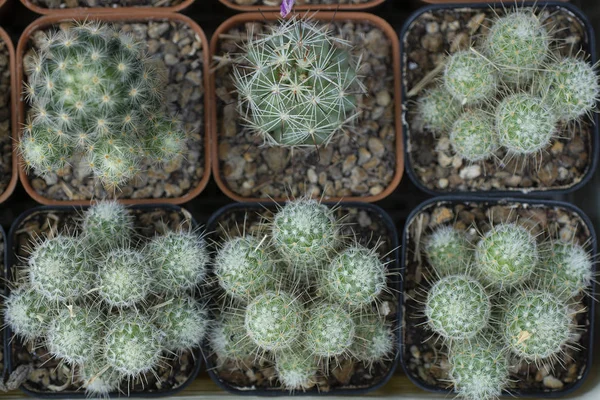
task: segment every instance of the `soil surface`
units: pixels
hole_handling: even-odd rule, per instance
[[[184,0],[30,0],[33,4],[43,8],[56,9],[66,9],[80,7],[110,8],[125,7],[171,7],[182,3]]]
[[[11,179],[13,171],[12,164],[12,148],[11,103],[11,81],[9,53],[5,42],[0,39],[0,194],[4,193]]]

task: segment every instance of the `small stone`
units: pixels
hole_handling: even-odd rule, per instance
[[[357,159],[357,158],[354,154],[350,154],[344,161],[342,167],[342,171],[345,175],[346,174],[352,170],[356,163]]]
[[[454,218],[454,213],[450,208],[446,207],[437,207],[433,212],[431,216],[431,220],[430,225],[434,226],[446,223],[450,221]]]
[[[438,163],[441,167],[445,168],[451,165],[453,160],[453,158],[448,156],[443,152],[439,152],[441,153],[438,153]]]
[[[190,71],[185,75],[185,79],[191,82],[195,85],[199,86],[202,82],[202,74],[201,70],[194,70]]]
[[[443,35],[440,33],[433,34],[428,34],[422,37],[421,42],[422,47],[431,52],[436,52],[440,50],[442,46],[443,42]]]
[[[547,375],[549,376],[544,377],[543,382],[544,386],[551,389],[560,389],[564,386],[563,382],[551,375]]]
[[[563,227],[562,227],[559,232],[559,236],[561,241],[565,243],[570,243],[575,235],[576,231],[575,230],[572,226],[568,225]]]
[[[372,196],[376,196],[380,194],[383,190],[383,188],[381,185],[377,185],[370,188],[369,192]]]
[[[562,153],[564,148],[564,144],[560,141],[557,141],[551,146],[550,151],[552,154],[557,155]]]
[[[164,58],[165,64],[169,66],[172,66],[178,63],[179,61],[179,60],[175,55],[171,54],[166,54]]]
[[[444,189],[448,187],[449,183],[448,179],[444,178],[438,180],[438,186],[440,189]]]
[[[436,33],[439,31],[439,25],[438,23],[434,21],[435,22],[428,22],[426,25],[426,29],[427,33],[431,34]]]
[[[281,147],[275,146],[273,147],[269,147],[264,151],[263,155],[264,159],[270,170],[277,173],[282,171],[287,165],[289,161],[288,156],[288,149]]]
[[[366,162],[370,160],[372,156],[371,154],[366,148],[362,147],[360,147],[358,153],[359,155],[358,160],[358,164],[361,165],[365,164]]]
[[[385,147],[380,139],[375,137],[372,137],[368,139],[368,147],[371,152],[375,157],[380,158],[382,157],[385,151]]]
[[[152,24],[150,24],[150,26],[148,30],[148,36],[153,39],[157,39],[160,37],[169,30],[169,23],[165,22],[164,23]]]
[[[345,359],[341,364],[334,367],[331,372],[338,382],[343,385],[347,385],[350,381],[354,372],[354,368],[355,362],[350,359]]]
[[[416,359],[420,359],[420,356],[421,354],[417,346],[416,345],[412,345],[410,348],[411,355]]]
[[[388,91],[384,90],[382,90],[376,94],[376,100],[377,104],[383,107],[385,107],[389,105],[391,101],[391,97]]]
[[[308,179],[310,183],[314,183],[313,184],[318,182],[318,177],[314,169],[310,168],[312,169],[308,169],[307,174]]]
[[[461,170],[459,174],[460,178],[465,180],[474,179],[480,176],[481,174],[481,166],[479,165],[471,165]]]

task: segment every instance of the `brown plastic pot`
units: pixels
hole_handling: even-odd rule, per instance
[[[124,204],[181,204],[189,201],[200,194],[207,184],[210,176],[210,130],[210,95],[206,93],[209,86],[209,68],[210,58],[207,39],[203,31],[192,19],[183,15],[162,10],[137,8],[126,11],[122,9],[119,14],[111,13],[73,11],[74,12],[64,12],[59,15],[48,15],[37,19],[26,28],[22,34],[18,43],[16,63],[17,75],[15,83],[19,83],[19,90],[23,92],[24,77],[23,66],[23,58],[27,49],[30,38],[36,31],[64,22],[95,20],[107,22],[129,22],[174,20],[183,22],[191,27],[199,38],[203,46],[203,67],[205,94],[204,102],[205,106],[204,121],[205,126],[204,149],[204,174],[198,185],[181,197],[148,199],[117,199]],[[24,167],[22,158],[18,155],[18,172],[20,180],[28,194],[37,202],[47,205],[71,205],[78,206],[91,204],[92,200],[56,200],[45,197],[36,192],[33,188]],[[18,112],[18,126],[22,126],[25,119],[26,112],[24,99],[19,95]],[[20,138],[22,133],[20,129],[16,135]]]
[[[179,4],[174,6],[166,7],[139,6],[133,7],[85,7],[63,8],[59,8],[53,9],[40,6],[33,3],[29,0],[20,0],[22,4],[32,11],[44,15],[60,15],[71,14],[72,12],[85,13],[103,13],[125,15],[131,15],[141,10],[153,10],[169,12],[177,12],[189,7],[194,0],[184,0]]]
[[[391,42],[392,59],[394,75],[394,107],[396,139],[395,144],[396,160],[395,173],[389,185],[380,194],[360,197],[353,196],[343,197],[327,197],[327,201],[335,202],[339,201],[354,202],[376,202],[391,194],[400,183],[404,170],[404,162],[401,113],[400,66],[399,39],[394,29],[384,19],[372,14],[360,12],[320,12],[313,15],[313,19],[321,21],[367,21],[381,29]],[[235,193],[229,188],[221,176],[221,168],[218,153],[219,132],[217,132],[217,121],[216,92],[214,75],[211,70],[209,90],[212,117],[211,146],[211,153],[213,176],[219,188],[230,198],[239,202],[283,202],[288,198],[267,198],[245,197]],[[244,13],[236,15],[228,19],[219,26],[211,38],[211,54],[216,55],[219,49],[219,36],[227,32],[236,26],[253,21],[276,21],[281,18],[278,11],[276,12]]]
[[[300,5],[298,4],[294,5],[294,11],[301,11],[310,10],[314,11],[327,10],[332,11],[337,10],[352,11],[369,9],[381,4],[386,0],[371,0],[364,3],[354,4],[304,4]],[[236,4],[234,0],[218,0],[228,7],[240,11],[248,11],[252,12],[261,11],[279,11],[279,6],[251,5],[242,5]],[[28,0],[21,0],[26,1]]]

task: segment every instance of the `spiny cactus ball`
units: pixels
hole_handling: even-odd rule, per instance
[[[495,111],[496,127],[499,137],[499,143],[506,148],[510,155],[530,155],[538,152],[549,146],[556,131],[557,117],[554,111],[544,103],[543,99],[524,93],[517,93],[506,97],[500,102]]]
[[[115,201],[102,201],[90,207],[84,212],[83,217],[82,230],[86,241],[95,251],[104,252],[117,246],[125,246],[129,244],[134,231],[134,225],[133,217],[125,206]]]
[[[540,68],[548,54],[550,42],[549,36],[540,19],[534,13],[518,10],[497,19],[490,29],[483,46],[487,57],[500,72],[502,80],[509,84],[526,84]]]
[[[364,315],[354,319],[356,328],[354,340],[350,348],[352,355],[359,360],[368,364],[372,364],[387,359],[394,349],[395,339],[391,324],[387,322],[381,317],[374,315]]]
[[[455,229],[451,226],[441,226],[431,233],[427,239],[425,245],[425,254],[429,263],[439,277],[457,274],[464,273],[470,265],[473,258],[473,253],[470,245],[464,233]]]
[[[376,252],[360,245],[356,245],[346,249],[335,258],[322,274],[321,278],[323,291],[326,296],[330,297],[332,301],[336,301],[353,308],[366,306],[375,300],[386,288],[386,266],[379,258]]]
[[[503,330],[504,338],[511,351],[524,360],[534,362],[539,362],[559,354],[563,348],[573,338],[572,321],[572,313],[566,303],[551,293],[539,290],[521,291],[509,298],[505,306],[504,326]]]
[[[237,58],[233,77],[238,94],[240,114],[251,129],[263,137],[267,144],[285,146],[321,145],[327,143],[333,135],[357,117],[356,107],[357,101],[356,95],[364,91],[357,74],[358,63],[351,54],[349,43],[332,35],[327,26],[305,18],[290,18],[271,28],[271,32],[256,38],[250,37]]]
[[[355,324],[351,316],[342,306],[334,304],[325,303],[312,307],[307,313],[306,327],[303,334],[306,338],[306,347],[312,351],[315,356],[326,358],[338,356],[342,355],[348,351],[355,337]]]
[[[260,347],[265,350],[274,351],[281,351],[288,348],[297,342],[302,332],[303,306],[293,297],[287,293],[267,291],[263,294],[255,298],[246,308],[245,320],[245,326],[251,339]]]
[[[161,70],[144,56],[144,45],[128,34],[116,31],[99,22],[85,22],[50,34],[28,68],[29,82],[25,96],[32,108],[31,118],[25,129],[19,148],[26,164],[40,174],[55,172],[68,164],[72,155],[77,152],[82,153],[94,174],[108,187],[118,187],[133,177],[137,172],[142,158],[157,162],[173,160],[184,152],[185,136],[178,123],[162,113],[164,80]]]
[[[462,110],[461,103],[452,96],[448,91],[443,88],[435,88],[428,91],[418,99],[418,113],[422,120],[425,128],[435,133],[443,133],[447,132],[451,129],[453,124],[459,116]]]
[[[453,150],[462,158],[470,162],[476,162],[488,159],[492,157],[499,147],[494,121],[493,117],[481,110],[472,110],[464,113],[456,120],[450,132],[450,140]]]
[[[167,350],[175,352],[183,351],[189,349],[199,346],[205,336],[208,326],[208,314],[206,310],[202,308],[196,300],[188,295],[173,299],[169,302],[162,304],[157,307],[155,323],[165,336],[163,345]]]
[[[275,369],[280,383],[287,389],[291,391],[306,389],[312,387],[316,382],[316,376],[318,368],[318,363],[315,357],[306,351],[291,350],[277,353],[275,357]]]
[[[109,365],[105,359],[98,356],[80,366],[78,378],[83,381],[83,386],[85,389],[85,393],[91,397],[103,398],[107,398],[110,393],[118,391],[121,380],[121,376]]]
[[[77,298],[87,293],[92,287],[93,276],[87,252],[77,238],[61,235],[43,241],[37,245],[31,254],[28,263],[28,269],[31,286],[49,300],[56,301],[63,301]]]
[[[442,278],[429,290],[425,305],[425,314],[427,318],[429,327],[444,338],[449,339],[463,340],[472,338],[488,326],[491,309],[491,305],[489,297],[480,283],[472,278],[462,275],[453,275]]]
[[[59,358],[61,358],[72,365],[85,363],[93,357],[100,348],[101,338],[104,327],[104,320],[102,315],[94,310],[77,306],[67,306],[62,308],[58,314],[51,321],[46,340],[46,344],[50,353]]]
[[[137,303],[143,302],[150,293],[151,288],[152,278],[147,260],[141,252],[133,249],[118,248],[108,253],[99,267],[99,293],[101,297],[108,305],[122,308],[131,307]]]
[[[257,346],[248,335],[245,326],[245,319],[243,315],[232,314],[223,316],[213,324],[213,326],[209,333],[209,338],[212,348],[220,360],[228,360],[241,361],[247,359],[253,359],[258,354],[258,350]]]
[[[542,253],[544,262],[540,264],[537,272],[540,274],[539,278],[544,288],[561,297],[567,299],[571,298],[585,291],[591,284],[593,277],[593,265],[589,255],[580,245],[556,242],[544,246]]]
[[[450,56],[447,62],[444,73],[444,84],[447,91],[459,102],[463,105],[472,105],[494,97],[498,85],[494,70],[486,61],[483,57],[469,50],[457,52]]]
[[[539,258],[536,240],[526,228],[513,223],[508,223],[495,226],[483,236],[477,246],[476,253],[475,269],[483,282],[501,290],[508,290],[522,284],[531,277],[536,267]]]
[[[34,340],[36,338],[45,335],[51,320],[57,311],[51,302],[50,302],[38,292],[29,288],[19,288],[11,293],[6,299],[4,305],[4,318],[5,322],[12,330],[16,334],[28,341]]]

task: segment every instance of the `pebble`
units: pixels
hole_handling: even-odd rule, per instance
[[[474,179],[480,176],[482,171],[480,165],[472,165],[467,167],[466,167],[460,171],[459,176],[463,179]]]
[[[383,107],[385,107],[389,105],[391,101],[391,97],[389,92],[385,90],[378,92],[376,96],[376,100],[377,104]]]
[[[440,179],[439,179],[438,183],[438,187],[441,189],[443,189],[447,188],[449,183],[448,179],[444,178]]]
[[[308,179],[310,183],[314,183],[313,184],[318,182],[318,177],[314,169],[308,169],[307,174]]]
[[[543,378],[543,383],[545,387],[552,389],[560,389],[564,386],[563,382],[551,375],[547,376]]]
[[[374,137],[372,137],[368,139],[368,147],[372,154],[376,157],[381,158],[385,152],[385,148],[382,141],[378,138]]]

